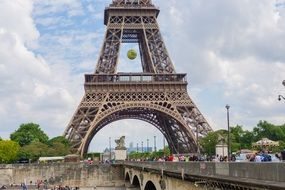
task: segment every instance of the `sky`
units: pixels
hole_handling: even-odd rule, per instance
[[[242,125],[246,129],[251,130],[261,119],[276,124],[285,124],[285,101],[277,101],[278,95],[285,95],[285,87],[281,85],[285,77],[285,0],[212,0],[154,0],[154,4],[158,6],[161,11],[158,20],[164,40],[177,72],[187,73],[188,81],[188,93],[210,124],[214,130],[219,129],[226,129],[226,104],[230,105],[230,122],[231,126]],[[103,40],[105,29],[103,23],[104,9],[112,0],[0,0],[0,137],[8,139],[10,134],[16,130],[20,124],[32,122],[40,124],[41,128],[51,137],[62,135],[67,125],[84,94],[84,74],[93,73],[95,68]],[[94,137],[90,147],[90,151],[101,151],[108,146],[110,136],[114,147],[114,140],[122,135],[126,135],[126,144],[133,142],[135,146],[149,140],[151,147],[156,135],[158,148],[162,146],[162,135],[156,128],[146,123],[135,120],[124,120],[119,122],[115,122],[104,128]],[[132,61],[127,60],[126,55],[127,50],[131,48],[137,49],[137,45],[124,45],[120,55],[119,72],[137,72],[141,71],[139,59]]]

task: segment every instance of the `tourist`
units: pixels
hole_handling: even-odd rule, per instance
[[[278,160],[278,161],[282,161],[281,154],[276,153],[275,156]]]
[[[189,156],[186,156],[185,158],[185,162],[189,162]]]
[[[247,154],[246,157],[250,162],[254,162],[255,160],[255,154]]]
[[[174,156],[173,158],[173,162],[179,162],[179,157],[178,156]]]
[[[168,161],[172,162],[174,160],[174,156],[172,155],[171,154],[168,158]]]
[[[285,160],[285,148],[281,153],[281,158],[284,163]]]
[[[21,183],[22,190],[27,190],[27,187],[25,183]]]
[[[220,162],[220,159],[218,154],[217,154],[214,160],[214,162]]]
[[[254,162],[262,162],[262,158],[263,159],[261,155],[258,153],[256,153],[255,156]]]
[[[179,161],[184,162],[185,160],[185,156],[184,155],[180,155],[179,157]]]
[[[236,161],[236,156],[234,155],[231,156],[231,161],[234,162]]]
[[[271,162],[272,160],[271,156],[267,153],[265,153],[261,154],[262,163],[263,162]]]

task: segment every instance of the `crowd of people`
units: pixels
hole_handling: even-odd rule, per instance
[[[184,155],[180,154],[182,155],[173,155],[161,157],[153,158],[147,158],[131,159],[127,161],[151,161],[162,162],[166,161],[171,162],[181,162],[198,161],[204,161],[204,158],[196,156],[197,155],[188,156],[190,155]]]
[[[9,186],[5,186],[4,184],[1,188],[0,186],[0,190],[9,189],[18,189],[25,190],[32,189],[45,190],[49,189],[50,190],[79,190],[79,187],[72,187],[68,186],[56,185],[49,184],[47,180],[38,180],[33,183],[31,180],[30,183],[26,183],[22,182],[22,183],[18,185],[16,184],[12,184]]]
[[[162,162],[166,161],[173,162],[188,162],[199,161],[220,162],[278,162],[285,161],[285,150],[280,153],[274,154],[273,154],[267,151],[252,152],[244,153],[239,153],[231,155],[230,157],[221,155],[210,156],[202,155],[199,156],[195,155],[181,155],[183,154],[177,155],[173,155],[151,159],[148,158],[132,159],[128,161],[155,161]]]

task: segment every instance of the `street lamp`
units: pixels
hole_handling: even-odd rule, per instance
[[[200,154],[200,149],[199,145],[200,147],[199,142],[199,134],[200,130],[198,124],[196,127],[196,134],[197,148],[197,156],[199,160]]]
[[[149,139],[147,139],[147,152],[149,152]]]
[[[154,150],[156,153],[156,136],[154,136]]]
[[[141,143],[141,151],[143,154],[143,140]]]
[[[137,143],[137,152],[139,152],[139,143]]]
[[[231,151],[230,150],[230,132],[229,117],[229,112],[230,106],[228,104],[224,107],[227,109],[227,120],[228,134],[228,161],[230,161],[230,155]]]

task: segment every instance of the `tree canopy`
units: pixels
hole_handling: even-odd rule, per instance
[[[213,155],[215,154],[215,148],[218,143],[219,134],[216,132],[210,132],[205,138],[201,139],[201,142],[200,143],[203,148],[203,150],[206,154]]]
[[[10,139],[16,142],[21,146],[29,145],[30,143],[35,142],[47,143],[48,139],[49,139],[47,135],[41,130],[39,125],[37,124],[32,123],[28,123],[26,124],[22,124],[20,127],[20,128],[10,135]]]
[[[135,151],[130,153],[129,156],[130,159],[142,159],[153,160],[159,158],[161,158],[165,156],[169,156],[170,154],[170,150],[168,146],[164,147],[166,148],[153,152],[135,152]]]
[[[67,155],[71,153],[69,141],[62,136],[55,137],[49,140],[49,137],[41,130],[40,125],[33,123],[29,123],[25,124],[21,124],[19,128],[15,132],[10,135],[11,140],[7,141],[0,139],[0,163],[12,163],[17,160],[22,159],[28,159],[32,161],[36,161],[40,157],[49,156],[47,157],[58,156],[63,156]]]
[[[259,141],[263,138],[267,138],[274,141],[279,141],[280,147],[272,147],[270,150],[274,152],[279,152],[285,148],[285,125],[276,125],[269,123],[266,121],[260,121],[253,129],[252,131],[244,130],[242,126],[238,125],[234,127],[230,127],[230,137],[231,151],[236,152],[242,149],[252,149],[252,143]],[[215,153],[215,148],[218,143],[218,137],[221,136],[227,140],[227,136],[228,134],[227,130],[219,130],[214,132],[210,132],[205,138],[199,139],[204,152],[205,153],[212,155]]]
[[[9,140],[1,140],[0,143],[0,163],[10,163],[16,160],[17,159],[17,155],[20,147],[16,142]]]
[[[70,145],[67,139],[62,136],[55,137],[51,139],[43,132],[38,124],[30,123],[20,125],[19,129],[10,135],[11,141],[2,140],[0,136],[0,163],[11,163],[16,160],[22,158],[26,158],[35,161],[40,157],[47,156],[64,156],[71,153],[70,150]],[[242,149],[252,149],[252,143],[260,140],[263,138],[268,138],[274,141],[279,141],[280,146],[271,148],[271,151],[275,152],[279,152],[285,148],[285,124],[281,125],[275,125],[265,121],[261,121],[251,130],[244,130],[242,126],[238,125],[230,128],[231,151],[236,152]],[[227,141],[228,135],[228,130],[219,130],[217,131],[211,132],[205,137],[200,139],[199,142],[202,147],[203,152],[209,155],[213,155],[215,152],[215,148],[221,138]],[[166,149],[151,153],[144,153],[132,152],[129,156],[132,158],[139,158],[152,159],[169,155],[170,151],[168,147]]]
[[[20,158],[24,158],[29,159],[33,161],[36,161],[39,157],[43,157],[48,156],[46,157],[59,156],[63,156],[67,155],[71,153],[69,143],[64,137],[60,136],[52,139],[51,139],[45,143],[39,142],[40,141],[35,141],[31,143],[20,148],[20,150],[18,156]]]
[[[19,160],[21,158],[30,159],[31,161],[35,161],[40,157],[44,157],[48,156],[49,152],[49,146],[46,144],[36,141],[33,142],[20,148],[18,155]]]
[[[51,146],[57,143],[60,143],[68,147],[70,146],[70,144],[68,140],[64,137],[62,136],[57,136],[59,137],[55,137],[49,140],[48,143],[50,146]]]

